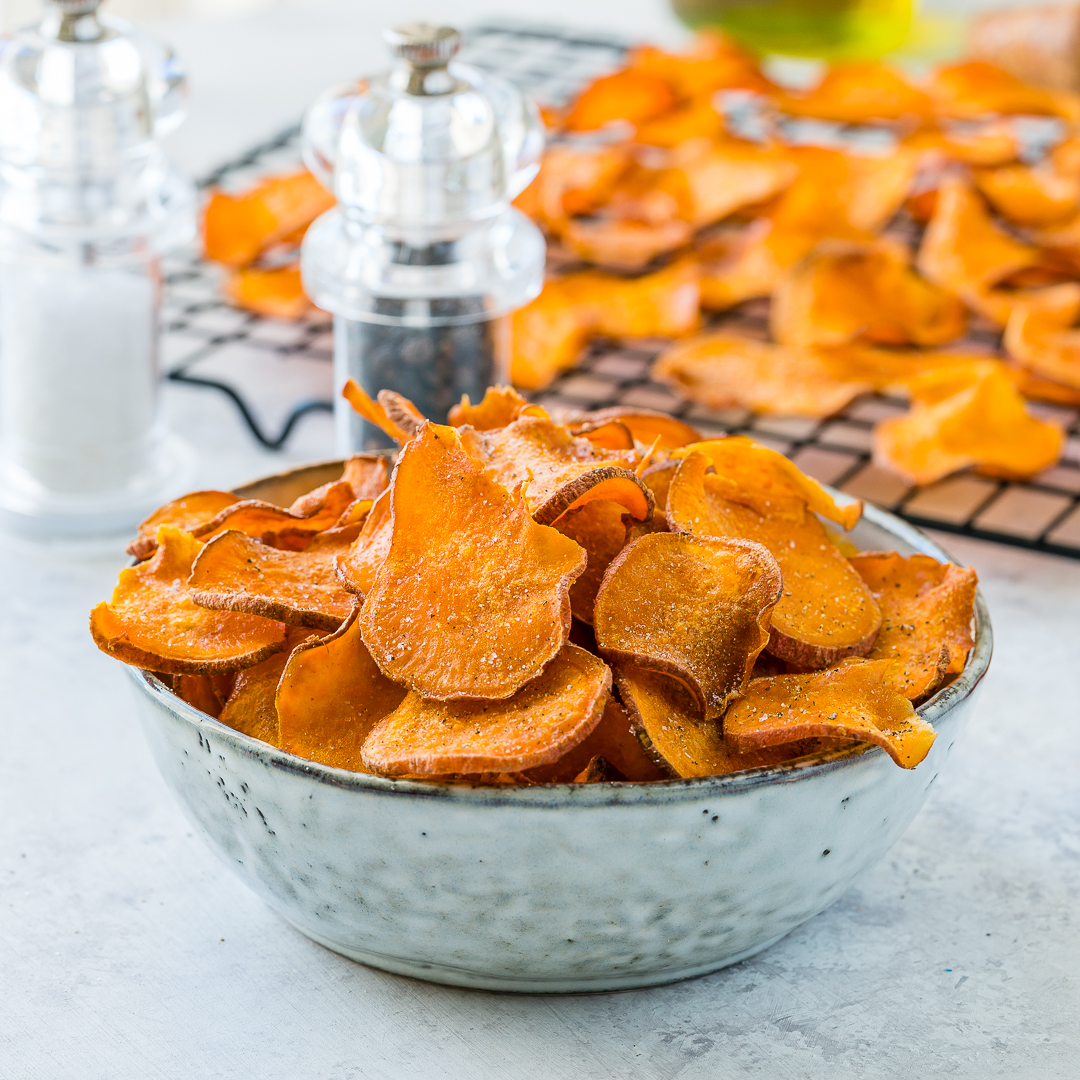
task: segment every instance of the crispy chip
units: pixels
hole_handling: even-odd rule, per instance
[[[718,464],[717,475],[706,475],[710,457],[693,450],[684,459],[670,487],[667,508],[671,527],[701,536],[730,537],[761,543],[775,558],[783,575],[783,592],[772,613],[768,652],[806,668],[822,668],[847,656],[863,655],[871,649],[881,623],[881,612],[871,594],[802,499],[787,495],[782,488],[766,503],[760,493],[741,492]]]
[[[298,647],[292,653],[277,686],[276,704],[281,748],[300,757],[352,771],[367,771],[361,759],[361,747],[376,723],[400,705],[407,690],[387,679],[379,670],[362,640],[356,608],[333,635]]]
[[[668,148],[673,148],[691,139],[719,140],[724,132],[724,119],[709,99],[696,99],[653,119],[637,125],[635,141],[645,145]]]
[[[801,675],[788,675],[751,680],[746,696],[731,707],[724,719],[725,740],[739,751],[748,751],[815,736],[851,738],[880,745],[900,767],[913,768],[924,759],[936,737],[932,727],[916,714],[908,698],[895,690],[894,661],[851,659],[830,670]]]
[[[912,272],[905,256],[894,244],[879,241],[872,244],[826,243],[789,271],[778,284],[771,303],[770,326],[774,339],[782,344],[799,348],[844,345],[856,338],[886,344],[938,345],[962,335],[967,319],[963,305],[956,297]]]
[[[370,591],[377,573],[390,549],[393,525],[391,513],[391,494],[388,489],[376,499],[365,519],[359,534],[348,550],[337,559],[338,577],[348,590],[362,597]]]
[[[429,701],[412,691],[395,711],[379,722],[363,744],[363,763],[372,771],[392,775],[409,774],[427,776],[517,771],[555,762],[581,741],[598,725],[611,687],[611,672],[600,659],[568,643],[540,675],[521,687],[510,699],[499,701]]]
[[[641,473],[641,479],[650,489],[654,497],[656,508],[666,508],[669,488],[679,464],[678,460],[670,459],[650,466]],[[664,510],[658,509],[654,511],[654,518],[664,516]]]
[[[585,568],[586,554],[576,543],[533,520],[519,491],[512,494],[467,452],[456,429],[428,424],[401,452],[391,493],[392,543],[361,610],[362,637],[385,675],[429,698],[508,698],[542,671],[566,642],[570,623],[569,586]],[[527,417],[511,426],[551,422]]]
[[[1061,455],[1065,436],[1058,425],[1029,416],[1012,380],[1001,363],[987,362],[972,384],[930,404],[917,403],[908,414],[878,423],[874,431],[874,460],[880,466],[894,470],[910,484],[929,484],[957,470],[976,465],[1002,476],[1025,478],[1053,465]]]
[[[414,437],[418,433],[426,419],[411,401],[399,393],[386,389],[378,390],[377,401],[390,421],[410,438]]]
[[[561,371],[574,366],[593,332],[593,314],[569,303],[560,281],[549,281],[537,299],[512,313],[512,381],[526,390],[538,390],[548,386]]]
[[[651,493],[631,470],[636,462],[632,454],[593,447],[586,439],[573,437],[566,428],[544,417],[523,417],[504,428],[489,432],[462,431],[462,444],[469,453],[484,463],[490,476],[510,491],[525,483],[525,501],[534,517],[540,524],[552,524],[566,512],[587,502],[604,499],[619,503],[636,519],[646,519],[653,510]]]
[[[127,552],[135,558],[140,559],[146,558],[156,550],[156,533],[161,524],[189,532],[213,518],[222,510],[240,501],[234,493],[212,490],[191,493],[165,504],[138,525],[138,537],[127,546]]]
[[[266,269],[257,267],[244,267],[230,272],[226,278],[223,287],[224,296],[238,307],[265,317],[290,320],[300,319],[314,310],[314,306],[304,291],[299,262],[288,265]]]
[[[897,689],[912,701],[919,700],[936,690],[947,674],[961,672],[974,641],[971,630],[977,582],[975,569],[940,563],[931,557],[917,554],[905,558],[894,552],[860,553],[850,560],[868,586],[881,607],[883,618],[882,626],[868,660],[898,660],[896,672]]]
[[[918,255],[917,266],[924,277],[956,295],[975,311],[1002,325],[1006,322],[1015,297],[994,286],[1016,272],[1039,264],[1039,254],[1036,248],[1019,242],[1007,235],[993,222],[982,198],[966,181],[954,177],[943,180],[939,189],[936,210],[925,232]]]
[[[285,647],[285,628],[281,623],[252,615],[208,610],[196,605],[190,596],[186,581],[202,545],[187,532],[164,524],[158,529],[156,554],[147,562],[122,571],[110,602],[100,604],[91,612],[90,629],[99,649],[125,662],[145,669],[175,674],[210,674],[243,669],[258,663]]]
[[[663,78],[646,70],[628,69],[597,79],[587,87],[574,104],[565,121],[567,129],[574,131],[594,130],[613,120],[625,120],[635,124],[650,120],[672,108],[676,103],[675,93]]]
[[[1003,217],[1016,225],[1043,228],[1063,224],[1076,216],[1080,198],[1080,176],[1063,174],[1055,171],[1050,162],[1045,161],[1033,166],[1016,164],[990,169],[976,169],[974,175],[976,184],[993,208]]]
[[[1074,120],[1078,118],[1074,95],[1044,90],[1027,85],[1015,76],[985,61],[970,60],[937,68],[928,88],[938,115],[962,119],[977,118],[987,114],[1014,114],[1061,115]]]
[[[576,437],[585,438],[591,445],[600,449],[626,452],[636,450],[635,440],[629,428],[618,418],[594,422],[588,421],[580,425],[572,426],[571,433]]]
[[[338,557],[348,551],[361,528],[355,525],[340,531],[320,535],[302,552],[276,550],[239,532],[231,531],[219,535],[205,546],[194,563],[188,583],[192,599],[202,607],[244,612],[278,620],[294,625],[330,631],[336,630],[354,607],[355,597],[343,587],[336,573]]]
[[[744,691],[756,658],[769,640],[769,617],[782,588],[778,563],[761,545],[742,541],[676,533],[656,533],[633,540],[610,564],[596,599],[594,628],[600,653],[616,664],[638,666],[672,675],[687,686],[708,721],[722,716],[730,701]]]
[[[1014,306],[1006,327],[1003,342],[1010,356],[1038,374],[1069,387],[1080,388],[1080,331],[1073,326],[1080,315],[1080,284],[1070,282],[1039,291]]]
[[[836,366],[812,350],[799,350],[763,342],[727,331],[718,331],[677,343],[661,355],[652,367],[652,378],[675,387],[689,399],[710,409],[741,407],[768,414],[822,417],[836,413],[858,396],[872,389],[872,384],[865,380],[844,378],[837,373]]]
[[[487,387],[483,400],[474,407],[467,394],[463,396],[460,403],[449,410],[449,425],[457,427],[468,425],[480,431],[493,430],[507,426],[522,415],[547,416],[547,412],[541,406],[531,404],[511,386]]]
[[[555,526],[562,534],[574,540],[587,552],[588,560],[584,571],[570,587],[571,610],[574,617],[592,626],[594,603],[606,570],[625,545],[627,534],[624,506],[603,499],[586,504],[562,516]]]
[[[801,95],[784,95],[779,102],[780,109],[790,114],[843,123],[860,124],[876,120],[923,119],[932,112],[932,102],[928,95],[910,85],[900,74],[876,61],[835,63],[815,89]]]
[[[665,775],[645,752],[633,730],[625,709],[614,698],[609,698],[600,721],[588,736],[554,763],[530,769],[526,775],[529,780],[538,783],[572,783],[595,756],[601,756],[617,770],[625,780],[632,782],[646,782],[664,779]]]
[[[700,440],[701,436],[690,424],[664,413],[643,408],[620,406],[614,406],[589,412],[583,417],[587,422],[600,423],[615,420],[625,425],[636,440],[648,446],[659,436],[659,446],[665,449],[673,449]]]
[[[807,739],[796,743],[739,753],[725,742],[720,725],[714,721],[702,719],[698,705],[685,686],[670,676],[627,665],[619,665],[615,671],[615,679],[637,735],[647,753],[664,774],[673,777],[686,777],[719,775],[776,764],[815,752],[821,748],[815,740]]]
[[[712,95],[715,90],[726,88],[742,88],[765,92],[775,89],[761,74],[755,57],[729,37],[713,29],[695,35],[688,53],[672,54],[653,46],[640,46],[631,53],[629,64],[631,69],[651,72],[664,80],[681,98],[693,98]]]
[[[815,480],[804,473],[785,456],[744,436],[731,436],[726,438],[704,441],[678,450],[673,457],[687,457],[692,452],[702,453],[714,468],[727,492],[726,498],[750,507],[763,515],[789,514],[792,520],[802,520],[802,506],[790,507],[792,500],[850,530],[860,520],[863,504],[857,499],[840,504]]]
[[[279,680],[291,654],[287,649],[242,672],[237,677],[232,692],[221,713],[220,720],[236,730],[274,746],[281,747],[279,724],[275,703],[275,694]]]
[[[598,218],[571,220],[564,229],[562,238],[566,248],[580,259],[615,270],[636,271],[646,268],[657,256],[671,252],[688,244],[693,236],[692,226],[682,220],[671,220],[656,224],[644,222]]]
[[[260,500],[242,500],[226,508],[209,520],[191,530],[191,534],[205,543],[224,532],[232,530],[244,533],[270,546],[295,550],[303,549],[315,535],[334,526],[353,501],[352,487],[345,481],[336,481],[319,489],[310,500],[306,495],[298,500],[299,508],[284,509]]]
[[[561,235],[572,215],[589,214],[607,202],[614,188],[632,162],[630,148],[622,143],[585,147],[573,144],[560,144],[549,147],[545,153],[537,177],[514,203],[555,235]]]
[[[221,711],[231,692],[234,678],[231,672],[225,675],[212,676],[208,675],[172,675],[172,689],[175,694],[194,707],[215,718],[219,717]]]
[[[347,482],[352,490],[354,500],[374,500],[389,487],[391,463],[387,456],[378,454],[354,454],[346,460],[341,479]]]
[[[410,436],[388,417],[382,405],[372,399],[351,377],[346,381],[341,394],[357,413],[367,421],[382,430],[401,445],[407,442]]]

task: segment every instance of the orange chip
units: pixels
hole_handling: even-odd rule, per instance
[[[573,131],[594,130],[613,120],[626,120],[634,124],[650,120],[672,108],[676,103],[675,93],[664,79],[646,70],[627,69],[595,80],[577,99],[566,118],[566,129]]]
[[[335,534],[323,533],[301,552],[277,550],[238,532],[230,531],[219,535],[205,546],[194,563],[188,583],[192,598],[198,604],[207,608],[245,612],[279,620],[294,625],[332,631],[337,629],[353,608],[356,598],[343,587],[336,573],[338,557],[350,548],[359,531],[359,526],[352,526]]]
[[[655,224],[632,221],[599,218],[595,219],[574,219],[567,224],[562,237],[566,248],[581,259],[616,270],[635,271],[643,269],[660,255],[675,251],[690,242],[693,234],[692,227],[684,221],[672,220]]]
[[[858,396],[871,390],[873,385],[864,379],[844,378],[829,361],[811,350],[797,350],[760,341],[727,331],[720,331],[699,336],[674,345],[660,356],[652,368],[652,379],[670,384],[692,401],[711,409],[741,407],[768,414],[822,417],[836,413]]]
[[[934,74],[928,88],[938,115],[963,119],[976,118],[988,114],[1014,114],[1059,115],[1076,120],[1078,116],[1075,95],[1039,89],[1026,84],[1015,76],[992,64],[974,59],[940,67]]]
[[[643,408],[613,406],[586,413],[583,418],[587,422],[595,424],[611,421],[618,421],[626,426],[637,441],[648,446],[659,436],[661,448],[672,449],[699,441],[701,437],[697,430],[689,424],[668,414]]]
[[[537,783],[572,783],[596,756],[602,757],[626,780],[632,782],[646,782],[664,779],[665,775],[645,752],[633,730],[625,709],[614,698],[609,698],[600,721],[589,735],[555,762],[529,770],[525,778]]]
[[[540,675],[520,688],[511,698],[499,701],[434,701],[411,692],[397,709],[378,723],[363,745],[363,762],[371,771],[391,775],[409,774],[425,776],[517,771],[555,762],[581,741],[598,725],[611,687],[611,672],[599,658],[568,643]]]
[[[943,180],[939,189],[936,210],[925,232],[916,263],[924,277],[956,295],[975,311],[1002,325],[1006,322],[1015,297],[993,287],[1012,274],[1038,264],[1039,254],[1036,248],[1019,242],[1007,235],[993,222],[982,198],[966,181],[954,177]]]
[[[861,124],[876,120],[924,119],[933,110],[930,97],[912,86],[895,71],[876,61],[834,63],[816,88],[803,95],[783,95],[778,106],[789,114],[810,117],[842,123]]]
[[[549,281],[537,299],[512,313],[512,356],[511,371],[513,383],[527,390],[539,390],[549,385],[561,371],[573,367],[593,333],[594,318],[591,312],[569,304],[559,283]]]
[[[769,617],[781,591],[780,569],[775,559],[760,545],[737,540],[663,532],[643,536],[629,543],[608,567],[596,598],[594,626],[598,648],[610,661],[668,673],[687,686],[707,720],[721,717],[731,700],[743,693],[755,660],[769,640]]]
[[[231,692],[235,676],[231,673],[224,675],[172,675],[172,690],[180,698],[201,711],[215,718],[219,717],[221,711]]]
[[[352,491],[354,500],[374,500],[389,487],[391,463],[387,456],[376,454],[354,454],[346,460],[341,479],[348,483]]]
[[[585,568],[586,554],[576,543],[533,520],[519,491],[512,494],[467,452],[456,429],[429,424],[401,451],[391,492],[392,543],[360,613],[363,638],[383,673],[428,698],[508,698],[542,671],[566,642],[570,623],[569,586]],[[511,426],[551,422],[528,417]]]
[[[222,510],[240,501],[234,493],[210,490],[191,493],[165,504],[138,525],[139,536],[127,546],[127,552],[135,558],[140,559],[146,558],[156,550],[156,532],[161,525],[166,525],[189,532],[213,518]]]
[[[717,465],[717,475],[705,475],[711,461],[707,455],[694,450],[685,457],[671,485],[668,498],[668,518],[673,529],[698,535],[748,540],[763,545],[779,563],[783,579],[783,592],[772,613],[768,651],[803,668],[822,668],[850,655],[863,655],[871,649],[881,623],[881,611],[864,583],[828,536],[819,519],[807,510],[806,502],[779,489],[767,503],[761,493],[742,490],[723,473],[723,464]]]
[[[387,679],[379,670],[362,639],[356,609],[333,635],[298,647],[292,653],[277,686],[276,707],[281,748],[300,757],[352,771],[367,771],[361,759],[361,747],[376,723],[399,707],[407,690]]]
[[[219,192],[214,193],[205,211],[204,224],[205,255],[208,259],[236,266],[253,261],[264,249],[297,233],[334,205],[335,199],[310,173],[304,171],[292,175],[269,178],[244,195],[236,197]]]
[[[388,417],[383,406],[370,398],[367,394],[351,377],[346,382],[342,390],[342,395],[363,419],[378,427],[400,444],[407,442],[410,436]]]
[[[547,412],[540,406],[532,404],[511,386],[487,387],[483,400],[474,407],[467,394],[462,396],[461,402],[449,410],[449,425],[457,427],[468,425],[480,431],[493,430],[507,426],[522,415],[547,416]]]
[[[641,478],[653,494],[656,508],[666,508],[669,488],[679,464],[678,460],[670,459],[651,466],[642,472]],[[654,511],[654,519],[664,515],[664,510],[658,509]]]
[[[389,552],[392,536],[391,495],[389,489],[376,499],[365,519],[359,534],[348,550],[338,557],[338,576],[348,590],[362,597],[369,592],[374,582],[375,576]]]
[[[633,161],[628,145],[605,145],[584,147],[572,144],[557,144],[546,149],[537,178],[515,201],[516,205],[554,235],[560,235],[572,215],[589,214],[608,201],[615,186]]]
[[[310,500],[305,495],[298,500],[299,510],[292,508],[287,510],[260,500],[242,500],[226,508],[210,519],[192,530],[192,535],[205,542],[224,532],[232,530],[244,533],[270,546],[298,550],[304,548],[315,535],[333,527],[353,501],[351,485],[344,481],[336,481],[319,489]]]
[[[1038,374],[1069,387],[1080,388],[1080,332],[1074,325],[1080,316],[1080,284],[1070,282],[1035,292],[1026,299],[1015,304],[1006,327],[1003,343],[1010,356]]]
[[[751,680],[746,696],[731,707],[724,719],[725,740],[737,750],[748,751],[815,736],[849,738],[881,745],[900,767],[913,768],[924,759],[936,737],[933,728],[916,714],[909,699],[895,689],[894,661],[852,659],[830,670],[801,675],[787,675]]]
[[[1054,464],[1061,455],[1065,437],[1060,427],[1029,415],[1011,377],[1002,364],[987,360],[969,385],[937,400],[916,404],[908,414],[878,423],[874,431],[874,462],[893,470],[911,484],[929,484],[957,470],[976,465],[997,475],[1019,478],[1031,476]]]
[[[377,398],[378,404],[392,423],[410,438],[414,437],[419,431],[426,419],[411,401],[399,393],[386,389],[380,389]]]
[[[645,145],[668,148],[673,148],[691,139],[719,140],[724,132],[724,119],[709,99],[696,99],[650,120],[637,125],[635,141]]]
[[[237,677],[232,691],[220,715],[220,720],[237,731],[277,747],[281,746],[278,718],[275,705],[275,695],[279,680],[291,653],[287,649],[240,673]]]
[[[636,442],[629,428],[618,418],[594,422],[590,420],[570,428],[572,436],[586,439],[590,444],[598,449],[625,452],[636,452]]]
[[[345,510],[335,523],[334,530],[339,530],[354,525],[361,525],[369,514],[374,504],[374,499],[355,499]]]
[[[265,317],[292,320],[300,319],[314,310],[314,306],[304,291],[299,262],[284,266],[266,269],[255,267],[244,267],[230,272],[223,285],[223,291],[226,298],[238,307]]]
[[[203,544],[184,531],[164,524],[158,529],[156,554],[147,562],[122,571],[110,602],[100,604],[91,612],[90,629],[99,649],[125,662],[145,669],[176,674],[209,674],[239,670],[256,664],[285,647],[285,627],[280,623],[252,615],[208,610],[196,605],[188,593],[187,578]]]
[[[552,524],[566,512],[587,502],[604,499],[619,503],[638,520],[648,518],[653,508],[651,494],[631,469],[637,463],[633,454],[594,447],[586,439],[573,437],[566,428],[547,418],[523,417],[504,428],[488,432],[462,431],[462,443],[467,452],[483,462],[490,476],[509,491],[526,484],[524,498],[535,520],[542,524]]]
[[[594,603],[606,569],[626,544],[627,531],[624,506],[603,499],[586,504],[562,516],[555,526],[559,532],[575,541],[587,552],[588,560],[584,571],[570,587],[571,608],[573,616],[592,626]]]
[[[976,184],[993,208],[1003,217],[1016,225],[1043,228],[1063,224],[1076,216],[1080,198],[1080,176],[1058,173],[1049,162],[1045,161],[1033,166],[1016,164],[990,169],[976,169],[974,175]]]
[[[743,88],[767,92],[773,88],[760,72],[756,58],[732,39],[717,31],[711,30],[696,34],[688,53],[672,54],[653,46],[641,46],[632,51],[629,61],[630,69],[650,72],[662,78],[681,97],[698,97],[725,88]]]
[[[744,436],[730,436],[725,438],[705,441],[678,450],[673,456],[685,458],[693,452],[703,454],[719,475],[716,484],[726,491],[725,498],[752,508],[762,515],[787,516],[794,521],[802,520],[804,506],[849,530],[859,521],[862,513],[862,501],[854,500],[840,504],[815,480],[804,473],[787,457]]]
[[[833,242],[820,245],[813,253],[786,273],[772,296],[770,326],[774,340],[791,347],[836,346],[858,339],[886,344],[938,345],[962,335],[968,320],[963,305],[955,296],[913,273],[905,255],[892,243],[878,241],[872,244]]]
[[[615,671],[616,682],[638,737],[647,753],[664,774],[671,777],[687,777],[719,775],[776,764],[815,752],[821,748],[815,740],[807,739],[797,743],[739,753],[725,742],[720,725],[713,721],[703,720],[696,702],[685,687],[669,675],[621,664]]]
[[[882,628],[867,659],[899,661],[896,676],[898,689],[911,700],[918,700],[935,691],[947,674],[961,672],[974,641],[971,630],[977,582],[975,570],[942,563],[928,556],[916,554],[905,558],[894,552],[862,553],[851,558],[852,564],[868,586],[881,607],[883,617]]]

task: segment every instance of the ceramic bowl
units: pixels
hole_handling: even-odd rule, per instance
[[[839,752],[728,776],[659,782],[504,787],[384,779],[311,763],[238,733],[183,702],[147,673],[130,668],[143,725],[158,767],[192,822],[250,888],[303,933],[338,953],[383,970],[465,987],[527,992],[583,992],[643,987],[701,975],[754,955],[833,903],[889,850],[918,811],[966,723],[993,648],[989,619],[981,596],[976,605],[976,642],[961,676],[919,709],[939,732],[930,754],[915,770],[901,770],[879,749]],[[893,516],[869,507],[851,536],[860,547],[948,557],[934,542]],[[340,463],[307,468],[246,487],[241,493],[287,505],[296,495],[340,474]]]

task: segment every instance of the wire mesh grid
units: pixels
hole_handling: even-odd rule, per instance
[[[1031,411],[1061,424],[1069,434],[1062,462],[1027,482],[1006,482],[966,471],[924,488],[910,488],[893,474],[874,465],[870,455],[873,424],[906,411],[907,403],[878,395],[859,398],[840,414],[826,419],[755,416],[742,409],[712,410],[689,404],[666,387],[649,381],[649,366],[667,342],[636,340],[632,342],[594,341],[578,366],[565,374],[538,399],[547,406],[580,409],[626,404],[663,410],[686,419],[706,436],[742,432],[790,456],[808,474],[921,525],[1080,559],[1080,410],[1032,402]],[[222,392],[232,399],[255,439],[270,449],[282,448],[305,414],[332,409],[332,331],[328,315],[292,322],[265,319],[232,308],[221,300],[220,272],[191,251],[172,257],[166,266],[163,356],[169,379]],[[499,24],[476,27],[468,36],[462,59],[513,80],[538,101],[559,105],[590,79],[620,65],[627,43],[615,36],[575,35],[557,27]],[[203,185],[241,191],[266,175],[295,168],[299,160],[299,127],[293,127],[204,178]],[[718,323],[763,336],[767,329],[767,304],[751,302]]]

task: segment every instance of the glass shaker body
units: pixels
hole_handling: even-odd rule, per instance
[[[305,123],[305,157],[313,171],[334,188],[340,204],[317,221],[305,237],[301,259],[305,286],[315,302],[335,315],[335,380],[339,389],[351,377],[373,398],[382,389],[395,390],[413,401],[423,414],[440,423],[464,394],[478,402],[488,386],[509,382],[510,312],[536,297],[543,283],[544,241],[534,224],[508,203],[533,177],[542,148],[541,130],[533,107],[510,84],[460,64],[444,65],[434,70],[406,66],[343,91],[332,91],[311,108]],[[338,450],[343,453],[393,445],[388,436],[337,402]]]
[[[195,225],[192,188],[167,163],[155,139],[178,121],[181,79],[170,56],[119,23],[83,13],[81,40],[62,12],[52,11],[43,23],[16,36],[0,56],[0,514],[7,525],[24,532],[73,535],[114,531],[129,527],[182,484],[191,468],[190,452],[167,434],[160,414],[158,348],[161,254],[190,238]]]

